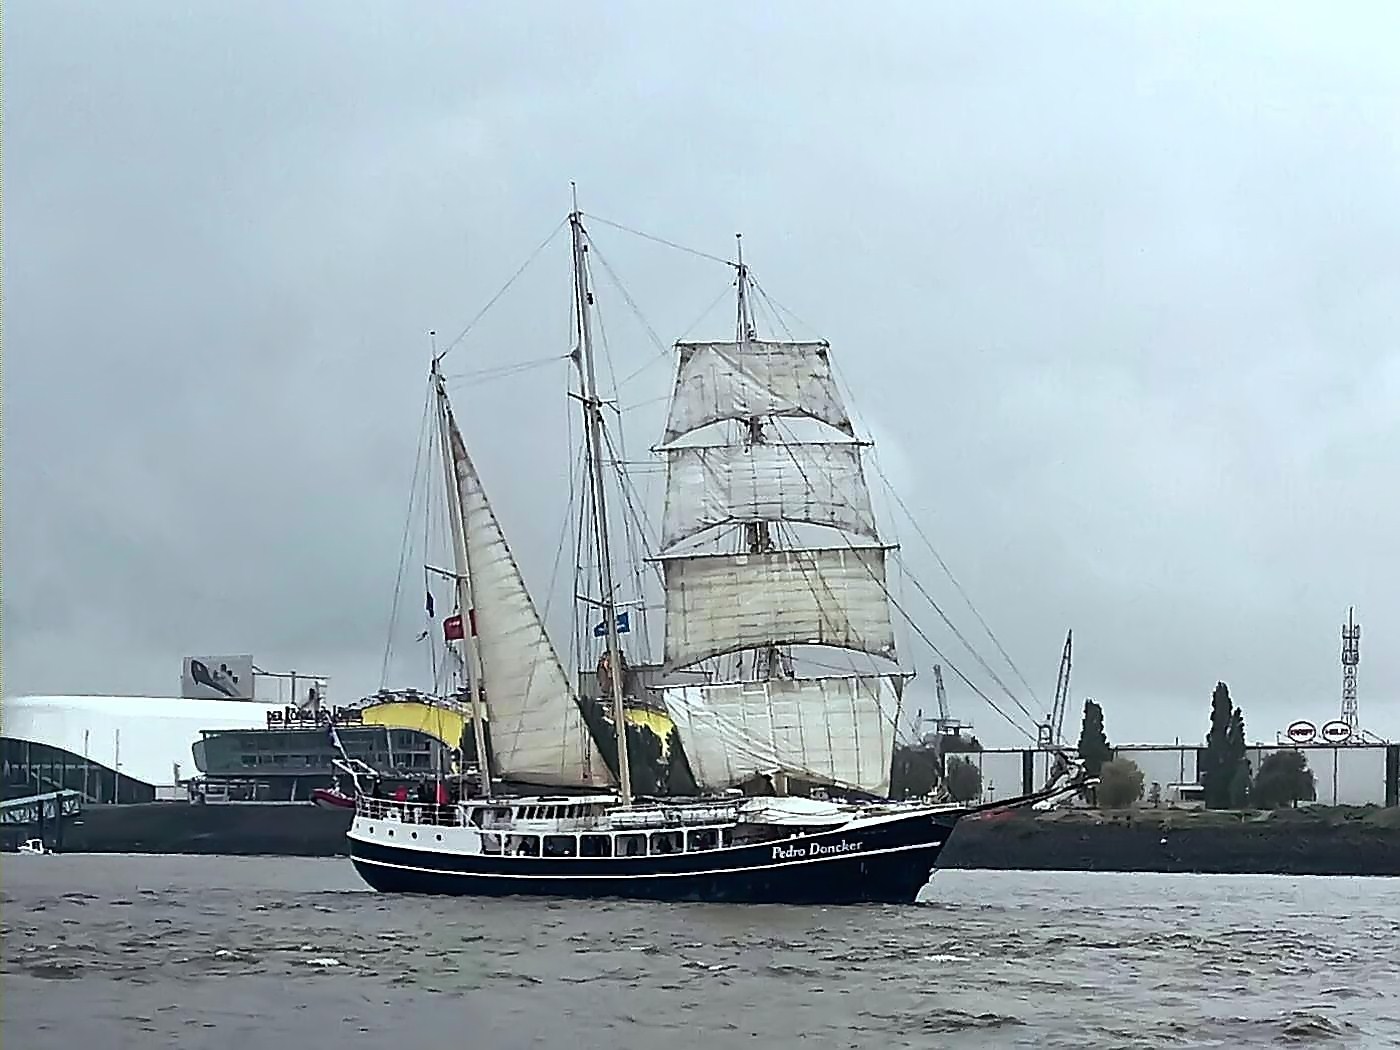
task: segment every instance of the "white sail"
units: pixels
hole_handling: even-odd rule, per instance
[[[664,557],[666,596],[665,660],[669,668],[683,667],[722,654],[771,645],[813,644],[838,647],[895,659],[895,644],[885,583],[885,547],[873,546],[835,549],[782,550],[759,554],[706,554]]]
[[[678,343],[680,361],[663,442],[668,443],[689,432],[715,422],[767,416],[804,417],[819,420],[850,435],[854,431],[831,371],[827,344],[819,342],[783,342],[755,340],[741,344],[730,342]]]
[[[850,442],[692,446],[667,449],[668,465],[666,503],[661,542],[665,549],[715,526],[756,521],[806,522],[834,527],[863,538],[879,539],[868,489],[861,467],[860,445]]]
[[[561,786],[608,784],[612,779],[602,759],[594,752],[570,680],[550,640],[454,421],[451,422],[452,445],[465,531],[472,595],[491,748],[498,776],[534,783]]]
[[[896,723],[899,716],[899,690],[890,676],[854,676],[848,677],[773,680],[748,683],[676,687],[665,690],[665,701],[680,735],[691,770],[702,789],[717,791],[739,784],[753,776],[781,770],[883,796],[888,794]]]

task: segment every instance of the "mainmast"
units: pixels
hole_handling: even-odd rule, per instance
[[[455,569],[455,584],[458,610],[462,625],[462,636],[459,642],[462,661],[467,673],[471,704],[474,741],[481,786],[484,797],[491,798],[492,790],[490,763],[486,742],[481,684],[481,661],[479,643],[474,623],[475,617],[470,570],[458,476],[452,448],[450,405],[438,358],[433,357],[432,376],[436,398],[439,435],[448,494],[447,500]],[[465,760],[462,771],[465,776]]]
[[[581,359],[579,364],[583,386],[583,401],[592,494],[592,508],[599,574],[600,604],[606,631],[608,664],[617,746],[617,769],[623,806],[630,806],[632,801],[623,683],[605,500],[601,402],[597,395],[590,320],[591,293],[588,287],[585,258],[588,249],[576,200],[574,210],[570,215]]]
[[[756,335],[749,295],[751,278],[743,260],[742,234],[736,234],[737,250],[737,296],[736,341],[741,353],[747,354]],[[774,644],[754,651],[754,678],[760,681],[783,676],[779,673],[786,670],[781,650]],[[770,525],[767,521],[760,520],[744,523],[745,548],[748,554],[764,554],[776,549]],[[762,416],[752,416],[742,422],[745,442],[750,446],[766,444]]]
[[[696,780],[705,790],[724,790],[775,770],[883,796],[889,787],[903,676],[874,669],[867,674],[794,674],[793,646],[820,646],[897,662],[885,563],[889,546],[881,541],[849,413],[837,386],[826,341],[763,338],[755,330],[753,308],[758,289],[741,254],[738,269],[735,329],[726,341],[677,341],[678,363],[660,450],[666,458],[666,506],[658,558],[664,568],[666,609],[665,668],[675,670],[738,655],[739,675],[662,689]],[[819,424],[840,434],[807,438],[785,433],[784,418]],[[786,525],[811,526],[842,534],[840,544],[821,543],[821,534],[791,542]],[[681,440],[722,423],[728,439],[714,444]],[[725,529],[721,550],[696,543]]]

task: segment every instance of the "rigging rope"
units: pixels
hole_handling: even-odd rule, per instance
[[[964,589],[905,503],[891,484],[877,461],[874,464],[877,473],[889,493],[910,521],[916,532],[996,648],[1038,707],[1044,707],[1035,691]],[[810,330],[810,326],[789,309],[775,299],[755,280],[754,285],[762,299],[777,313],[785,313],[800,325]],[[855,400],[851,395],[851,389],[833,358],[831,363],[834,376],[845,390],[849,402],[854,406]],[[1025,711],[1024,705],[1007,689],[1008,695]],[[1035,718],[1027,711],[1028,717]]]
[[[544,240],[540,243],[502,287],[497,291],[468,323],[464,329],[437,355],[439,361],[443,358],[464,339],[534,261],[541,254],[568,223],[570,219],[566,217],[558,223]]]
[[[873,464],[877,473],[890,495],[909,519],[916,533],[928,548],[944,572],[1012,670],[1031,695],[1032,700],[1039,706],[1043,706],[1034,690],[973,603],[920,526],[898,493],[891,484],[877,461]]]
[[[862,561],[867,572],[880,588],[886,599],[904,618],[909,627],[985,702],[1015,728],[1032,740],[1036,739],[1035,734],[1027,730],[1003,710],[947,657],[892,593],[885,580],[881,580],[876,572]],[[915,586],[971,654],[1005,691],[1005,686],[976,651],[969,644],[934,600],[914,579]],[[811,480],[795,454],[788,454],[809,488],[813,487]],[[1019,700],[1007,690],[1009,696],[1034,724],[1035,719]],[[860,550],[844,532],[837,532],[851,551]],[[775,420],[781,429],[787,431],[789,438],[793,436],[784,423]],[[784,444],[785,449],[800,442],[792,441]]]
[[[437,640],[433,630],[434,624],[430,624],[427,629],[428,661],[433,693],[439,693],[444,691],[442,687],[447,684],[447,667],[450,655],[444,639],[443,665],[441,669],[441,678],[437,658]],[[422,552],[425,564],[429,556],[431,533],[433,521],[433,510],[437,503],[426,503],[425,508]],[[455,609],[458,603],[458,590],[454,579],[452,593],[452,603],[448,608]],[[448,449],[439,449],[444,463],[450,462]],[[437,442],[429,442],[435,447],[441,445],[440,432]],[[426,563],[425,565],[425,586],[428,586]],[[443,500],[442,508],[450,515]]]
[[[446,374],[443,378],[449,381],[471,381],[477,384],[499,378],[503,378],[571,359],[572,353],[532,359],[528,361],[502,365],[466,372]]]
[[[654,242],[691,255],[737,269],[738,264],[734,261],[683,245],[589,213],[580,213],[590,220],[649,241]]]
[[[397,621],[398,608],[401,597],[403,578],[410,547],[409,537],[412,524],[415,501],[426,442],[429,431],[429,420],[433,394],[432,385],[428,384],[420,426],[407,510],[402,534],[400,556],[395,580],[385,647],[381,668],[380,688],[387,688],[388,670],[392,652],[394,628]]]

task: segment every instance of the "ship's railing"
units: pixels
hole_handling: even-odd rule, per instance
[[[671,826],[709,825],[731,823],[737,820],[738,808],[736,804],[718,804],[672,807],[644,806],[612,811],[609,815],[611,826],[617,829],[643,828],[652,829]]]
[[[58,819],[65,816],[75,816],[81,813],[82,797],[80,792],[69,789],[0,801],[0,824],[37,824]]]
[[[376,798],[360,795],[356,798],[356,815],[370,819],[396,821],[404,823],[451,827],[462,826],[462,814],[460,806]]]
[[[603,822],[604,818],[596,816],[553,818],[524,819],[490,822],[483,824],[483,830],[518,830],[530,832],[568,833],[584,833],[597,830]]]

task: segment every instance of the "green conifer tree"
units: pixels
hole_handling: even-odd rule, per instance
[[[1246,744],[1244,720],[1241,709],[1234,707],[1227,733],[1225,759],[1230,772],[1228,804],[1231,809],[1244,809],[1249,805],[1251,789],[1252,771],[1246,756]]]
[[[1091,699],[1085,701],[1081,733],[1078,745],[1078,753],[1084,765],[1085,772],[1090,776],[1097,776],[1105,762],[1109,761],[1113,755],[1112,748],[1106,736],[1102,707]]]
[[[1234,775],[1233,763],[1228,760],[1229,748],[1228,738],[1233,712],[1228,686],[1223,682],[1218,682],[1212,696],[1211,724],[1199,773],[1205,804],[1208,808],[1219,809],[1228,808],[1231,783]]]

